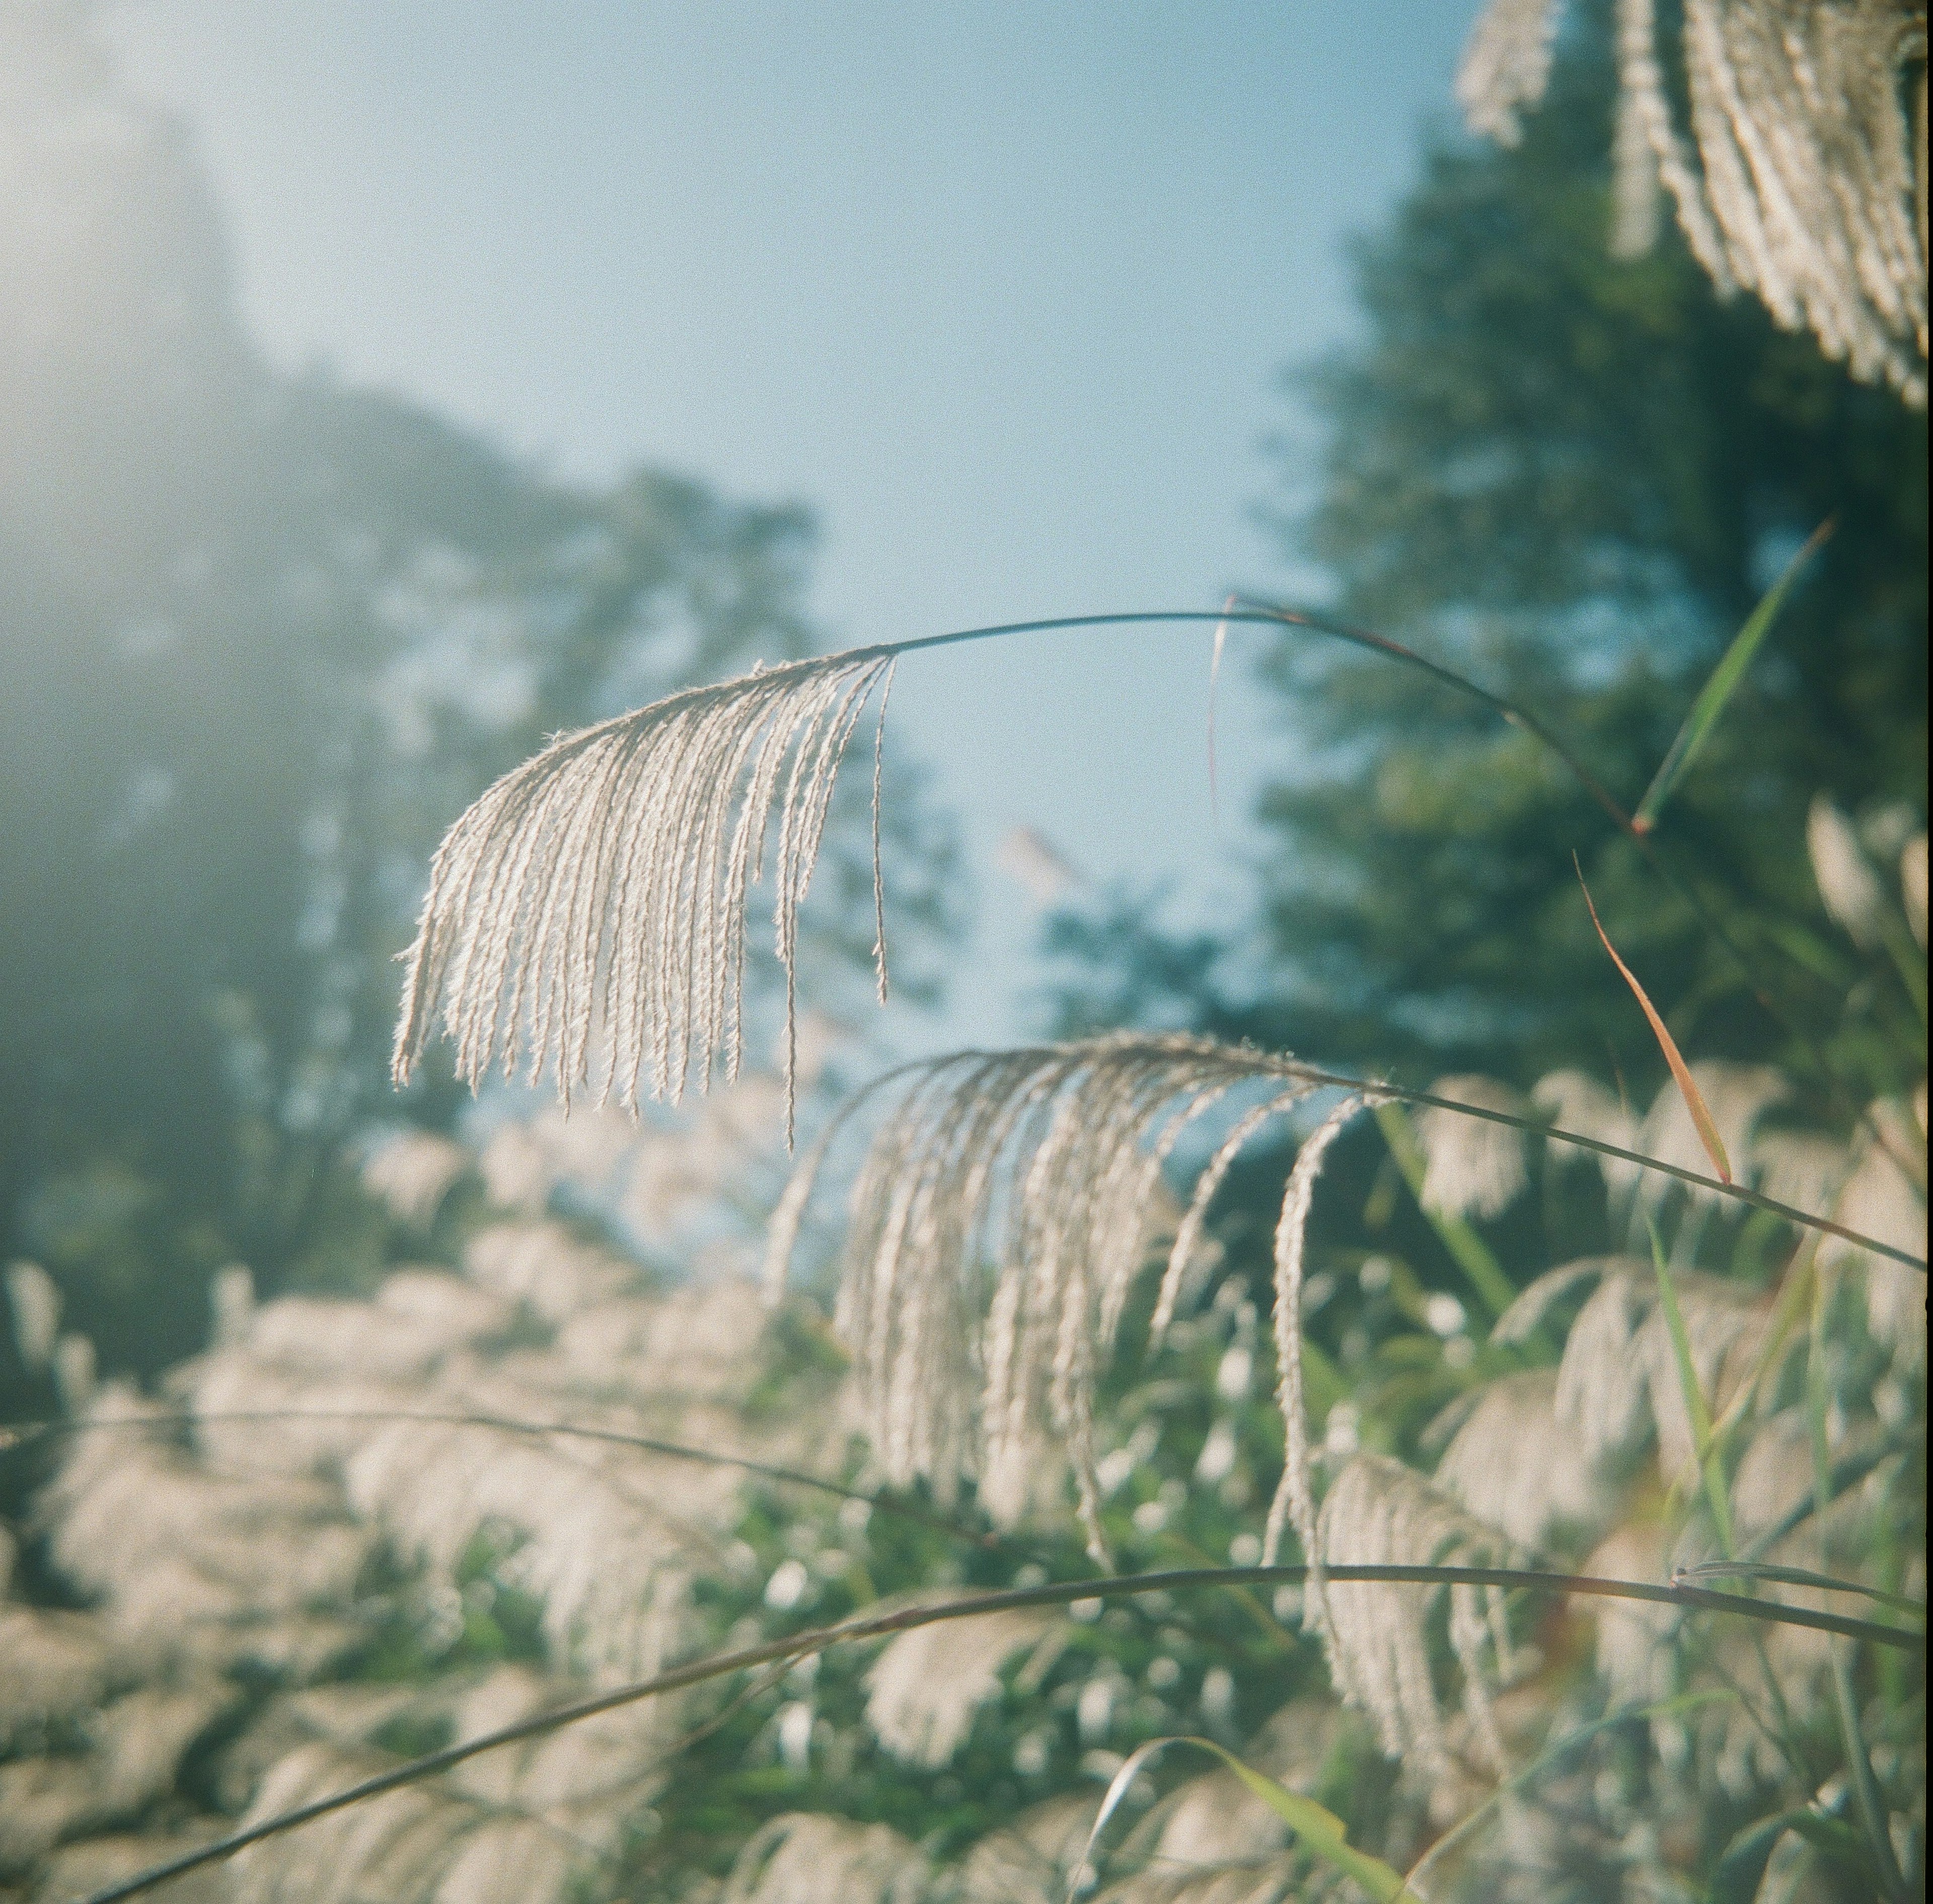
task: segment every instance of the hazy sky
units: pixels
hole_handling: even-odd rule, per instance
[[[317,360],[440,409],[562,473],[605,478],[642,461],[696,474],[737,495],[809,501],[825,530],[813,604],[833,646],[1057,613],[1216,605],[1233,585],[1305,592],[1252,519],[1278,482],[1262,440],[1291,422],[1276,374],[1347,335],[1346,234],[1375,226],[1414,171],[1420,126],[1447,113],[1451,71],[1475,0],[1115,0],[1105,5],[849,0],[123,0],[101,20],[138,91],[179,108],[194,128],[229,218],[245,319],[273,359],[293,368]],[[893,724],[963,818],[982,921],[939,1038],[991,1041],[1024,1029],[1030,902],[997,864],[997,842],[1015,827],[1036,826],[1096,881],[1169,881],[1186,917],[1230,917],[1246,806],[1288,741],[1259,721],[1233,642],[1221,717],[1222,823],[1210,817],[1204,749],[1207,637],[1199,632],[1045,637],[922,657],[901,669]]]

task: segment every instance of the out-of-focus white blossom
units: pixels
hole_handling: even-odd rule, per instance
[[[1815,796],[1808,811],[1806,833],[1807,847],[1817,886],[1826,911],[1859,946],[1868,947],[1878,944],[1887,902],[1879,878],[1865,854],[1855,829],[1826,795]]]
[[[1433,1482],[1483,1521],[1501,1530],[1526,1550],[1538,1550],[1559,1525],[1597,1520],[1605,1509],[1604,1494],[1584,1438],[1559,1428],[1556,1411],[1556,1371],[1534,1368],[1499,1377],[1484,1385],[1436,1467]]]
[[[452,1187],[471,1167],[470,1153],[453,1140],[429,1131],[412,1130],[398,1134],[369,1152],[361,1173],[365,1188],[402,1222],[421,1229],[430,1226]]]
[[[14,1338],[22,1363],[30,1371],[45,1369],[52,1358],[58,1335],[62,1303],[59,1289],[41,1266],[23,1260],[9,1263],[5,1273],[7,1294],[11,1311]]]
[[[1523,1134],[1514,1128],[1431,1105],[1417,1112],[1414,1125],[1426,1164],[1420,1196],[1424,1208],[1444,1216],[1493,1218],[1513,1203],[1526,1187]],[[1441,1077],[1430,1086],[1431,1094],[1480,1109],[1523,1116],[1529,1108],[1517,1093],[1496,1080],[1475,1074]]]
[[[1054,1611],[1019,1608],[910,1629],[893,1638],[867,1674],[867,1722],[887,1748],[902,1759],[933,1768],[946,1764],[964,1743],[980,1708],[1000,1694],[1000,1670],[1021,1650],[1035,1646],[1062,1623]]]
[[[789,1813],[773,1820],[747,1842],[720,1893],[718,1904],[915,1904],[929,1876],[927,1863],[910,1842],[885,1825],[859,1825],[825,1814]]]

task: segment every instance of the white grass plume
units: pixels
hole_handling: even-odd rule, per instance
[[[1275,1564],[1286,1526],[1294,1524],[1308,1559],[1317,1563],[1320,1551],[1311,1481],[1307,1416],[1303,1390],[1301,1311],[1305,1239],[1315,1185],[1329,1148],[1363,1105],[1364,1099],[1351,1095],[1333,1109],[1303,1142],[1290,1175],[1274,1238],[1274,1319],[1278,1361],[1278,1400],[1285,1424],[1285,1464],[1266,1524],[1263,1550],[1264,1564]]]
[[[1806,845],[1816,885],[1826,911],[1860,947],[1869,948],[1878,944],[1887,903],[1879,877],[1866,856],[1853,825],[1827,795],[1815,796],[1807,813]]]
[[[1668,191],[1688,245],[1722,296],[1742,285],[1756,292],[1781,326],[1811,331],[1823,350],[1864,381],[1890,383],[1916,408],[1925,407],[1928,341],[1924,115],[1925,10],[1904,0],[1860,0],[1823,5],[1810,0],[1684,0],[1679,43],[1690,126],[1683,131],[1659,53],[1658,0],[1619,0],[1616,17],[1619,74],[1614,251],[1628,257],[1643,248],[1659,184]],[[1538,104],[1547,88],[1560,0],[1492,0],[1469,38],[1457,88],[1472,130],[1514,145],[1523,110]],[[1918,131],[1904,104],[1915,64],[1921,67]]]
[[[1065,1623],[1051,1610],[1015,1608],[912,1629],[893,1638],[867,1674],[867,1722],[889,1752],[903,1760],[934,1770],[948,1763],[969,1735],[979,1710],[1000,1692],[999,1672],[1009,1659],[1024,1648],[1035,1646]]]
[[[1123,1035],[997,1054],[965,1053],[910,1068],[855,1184],[835,1323],[853,1356],[853,1377],[876,1452],[894,1485],[927,1476],[945,1497],[962,1476],[973,1476],[990,1513],[1011,1525],[1072,1470],[1091,1551],[1104,1557],[1093,1440],[1095,1391],[1134,1283],[1153,1245],[1167,1161],[1186,1128],[1234,1088],[1259,1084],[1283,1108],[1312,1089],[1285,1060],[1182,1035]],[[772,1224],[773,1281],[780,1278],[819,1160],[814,1156],[796,1176]],[[1286,1203],[1277,1260],[1298,1254],[1314,1161]],[[1159,1307],[1165,1320],[1201,1223],[1184,1219],[1170,1256]]]
[[[774,1818],[753,1836],[741,1851],[717,1898],[717,1904],[913,1904],[924,1890],[929,1868],[913,1845],[888,1826],[857,1824],[826,1814],[795,1812]]]
[[[1781,1074],[1770,1068],[1710,1059],[1694,1062],[1688,1067],[1729,1157],[1749,1157],[1757,1123],[1763,1113],[1790,1098],[1792,1086]],[[1667,1081],[1661,1089],[1645,1119],[1634,1148],[1644,1155],[1678,1168],[1704,1173],[1710,1170],[1710,1158],[1676,1083]],[[1658,1173],[1640,1173],[1638,1194],[1642,1203],[1655,1205],[1670,1191],[1673,1181]],[[1682,1186],[1694,1204],[1715,1208],[1724,1201],[1718,1193],[1693,1186]]]
[[[1541,1548],[1554,1530],[1570,1524],[1595,1521],[1604,1509],[1597,1471],[1579,1437],[1559,1431],[1556,1410],[1557,1371],[1541,1368],[1502,1375],[1483,1386],[1437,1465],[1433,1483],[1487,1524],[1500,1529],[1527,1551]]]
[[[1655,1269],[1633,1257],[1587,1259],[1550,1272],[1526,1289],[1499,1320],[1493,1339],[1504,1344],[1525,1341],[1543,1326],[1557,1305],[1582,1287],[1596,1283],[1568,1329],[1551,1404],[1557,1430],[1593,1473],[1625,1464],[1653,1436],[1665,1476],[1682,1484],[1694,1473],[1694,1441],[1667,1320],[1658,1299]],[[1678,1271],[1672,1275],[1697,1379],[1715,1416],[1730,1402],[1765,1341],[1770,1311],[1761,1293],[1745,1284],[1697,1272]]]
[[[1927,836],[1923,832],[1907,842],[1901,853],[1900,870],[1902,897],[1910,929],[1923,953],[1928,944],[1928,852]]]
[[[1895,1100],[1881,1100],[1869,1107],[1855,1147],[1855,1161],[1835,1212],[1841,1221],[1862,1233],[1925,1257],[1928,1238],[1925,1176],[1925,1087],[1922,1083],[1916,1113]],[[1838,1239],[1827,1238],[1821,1246],[1821,1260],[1854,1272],[1863,1285],[1868,1328],[1874,1338],[1886,1345],[1899,1367],[1910,1371],[1925,1368],[1927,1349],[1927,1287],[1924,1275]],[[1901,1164],[1917,1164],[1916,1179]]]
[[[1508,146],[1516,146],[1522,137],[1520,110],[1541,102],[1547,86],[1562,0],[1493,0],[1479,17],[1466,44],[1455,80],[1456,95],[1472,130]]]
[[[38,1264],[20,1259],[8,1264],[4,1275],[16,1344],[22,1363],[30,1371],[38,1372],[47,1368],[53,1355],[62,1305],[60,1292],[47,1272]]]
[[[423,1130],[407,1130],[396,1134],[371,1150],[362,1164],[362,1178],[365,1188],[403,1223],[419,1228],[428,1228],[452,1185],[473,1166],[470,1152],[449,1138]]]
[[[1579,1070],[1565,1068],[1548,1074],[1537,1082],[1532,1095],[1535,1110],[1558,1128],[1628,1149],[1637,1146],[1638,1122],[1617,1095],[1598,1080]],[[1641,1167],[1623,1160],[1607,1157],[1555,1140],[1548,1146],[1547,1155],[1553,1164],[1590,1161],[1601,1167],[1607,1188],[1615,1197],[1628,1197],[1644,1175]]]
[[[693,689],[555,741],[491,787],[454,824],[437,853],[409,966],[392,1067],[404,1083],[439,1027],[455,1041],[456,1072],[474,1088],[493,1067],[552,1077],[566,1101],[579,1085],[628,1107],[648,1096],[678,1099],[694,1072],[708,1086],[717,1062],[735,1077],[740,1062],[746,902],[777,823],[774,860],[775,950],[786,975],[789,1099],[798,911],[814,867],[838,766],[867,698],[888,683],[894,656],[876,647],[789,664],[715,686]]]
[[[1414,1125],[1426,1164],[1419,1199],[1426,1209],[1451,1217],[1495,1218],[1514,1203],[1527,1186],[1523,1133],[1511,1127],[1461,1115],[1439,1106],[1427,1106],[1417,1112]],[[1429,1086],[1431,1094],[1475,1107],[1524,1116],[1528,1109],[1517,1093],[1496,1079],[1475,1074],[1445,1077]]]
[[[1497,1589],[1335,1581],[1312,1575],[1306,1600],[1309,1621],[1322,1632],[1336,1692],[1374,1719],[1386,1752],[1437,1778],[1448,1768],[1442,1709],[1432,1674],[1427,1624],[1434,1605],[1447,1594],[1448,1640],[1463,1674],[1463,1701],[1479,1741],[1499,1767],[1505,1756],[1490,1710],[1489,1687],[1508,1671],[1511,1658],[1501,1593]],[[1503,1533],[1478,1521],[1400,1461],[1361,1452],[1351,1458],[1323,1501],[1312,1558],[1333,1564],[1511,1565],[1513,1546]]]

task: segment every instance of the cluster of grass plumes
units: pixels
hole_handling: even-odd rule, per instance
[[[1641,1118],[1581,1073],[1516,1095],[1481,1077],[1439,1080],[1410,1129],[1414,1221],[1442,1256],[1311,1240],[1321,1172],[1363,1104],[1305,1066],[1191,1038],[1159,1036],[945,1060],[859,1104],[879,1131],[855,1182],[834,1344],[809,1305],[768,1309],[747,1233],[734,1272],[667,1291],[607,1240],[708,1206],[778,1152],[784,1090],[761,1076],[682,1128],[536,1119],[501,1125],[479,1152],[405,1134],[367,1164],[403,1248],[443,1248],[446,1263],[400,1263],[369,1299],[251,1303],[236,1272],[219,1285],[220,1340],[154,1397],[74,1386],[22,1596],[9,1607],[6,1859],[29,1896],[67,1900],[467,1740],[707,1653],[776,1647],[765,1666],[613,1709],[405,1782],[189,1875],[211,1899],[308,1896],[322,1867],[346,1897],[567,1899],[576,1886],[688,1898],[1055,1900],[1078,1881],[1109,1899],[1347,1896],[1346,1880],[1270,1804],[1225,1770],[1139,1783],[1092,1845],[1103,1788],[1142,1746],[1183,1733],[1215,1739],[1431,1897],[1549,1897],[1592,1871],[1668,1890],[1771,1819],[1802,1811],[1817,1824],[1766,1841],[1778,1883],[1875,1869],[1859,1808],[1877,1804],[1903,1881],[1922,1854],[1924,1780],[1912,1683],[1817,1630],[1469,1582],[1334,1578],[1363,1565],[1553,1569],[1643,1582],[1694,1566],[1767,1605],[1910,1619],[1882,1596],[1924,1602],[1909,1530],[1924,1524],[1925,1339],[1910,1326],[1916,1272],[1832,1235],[1785,1227],[1718,1193],[1536,1133],[1541,1121],[1703,1174],[1676,1086]],[[1841,1137],[1775,1125],[1790,1088],[1773,1074],[1694,1065],[1701,1099],[1739,1174],[1905,1253],[1924,1252],[1913,1092]],[[1606,1254],[1502,1278],[1521,1291],[1487,1327],[1471,1245],[1594,1156],[1602,1167]],[[1096,1548],[1121,1570],[1262,1561],[1266,1550],[1315,1565],[1303,1585],[1089,1596]],[[1291,1135],[1270,1247],[1252,1262],[1214,1235],[1237,1157],[1282,1130]],[[844,1647],[809,1638],[829,1622],[1061,1580],[1060,1599]],[[50,1362],[64,1340],[42,1278],[11,1276],[21,1344]],[[788,1254],[830,1155],[802,1162],[768,1247]],[[998,1433],[1025,1436],[1024,1488],[1000,1482]],[[599,1239],[557,1215],[599,1207],[634,1218]]]
[[[1615,250],[1628,257],[1649,251],[1657,234],[1660,195],[1667,195],[1692,252],[1721,292],[1755,291],[1783,326],[1811,331],[1824,351],[1865,381],[1890,383],[1918,408],[1925,407],[1928,342],[1926,278],[1925,11],[1908,0],[1815,5],[1805,0],[1688,0],[1679,14],[1649,0],[1617,0],[1616,37],[1620,86],[1615,139]],[[1472,130],[1514,143],[1521,135],[1521,114],[1543,101],[1565,0],[1490,0],[1466,48],[1457,87]]]

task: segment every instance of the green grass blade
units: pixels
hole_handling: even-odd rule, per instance
[[[1670,1334],[1679,1384],[1693,1429],[1698,1464],[1723,1554],[1729,1559],[1736,1551],[1736,1542],[1721,1464],[1714,1443],[1712,1417],[1697,1375],[1688,1334],[1655,1224],[1646,1220],[1662,1309]]]
[[[1724,1561],[1682,1566],[1675,1570],[1673,1578],[1694,1584],[1726,1578],[1760,1579],[1823,1590],[1857,1595],[1924,1619],[1927,1611],[1925,1602],[1856,1581],[1799,1568],[1759,1562]]]
[[[1384,1099],[1375,1105],[1375,1115],[1391,1155],[1426,1220],[1464,1273],[1494,1321],[1514,1299],[1517,1292],[1487,1245],[1465,1221],[1431,1211],[1420,1203],[1426,1162],[1411,1122],[1399,1105]]]
[[[1700,692],[1632,818],[1633,827],[1640,832],[1650,832],[1672,793],[1689,769],[1744,677],[1763,640],[1776,620],[1794,584],[1811,557],[1832,533],[1834,524],[1829,518],[1804,544],[1749,616]]]
[[[1143,1768],[1153,1757],[1171,1745],[1188,1745],[1220,1759],[1252,1794],[1266,1804],[1290,1827],[1300,1845],[1357,1884],[1378,1904],[1393,1904],[1408,1896],[1402,1875],[1384,1861],[1348,1844],[1342,1821],[1312,1799],[1291,1791],[1217,1743],[1196,1735],[1169,1735],[1147,1741],[1134,1752],[1115,1773],[1069,1880],[1069,1904],[1077,1896],[1081,1880],[1106,1825]]]

